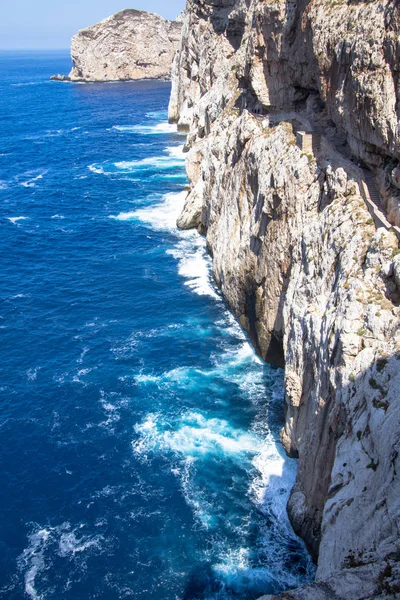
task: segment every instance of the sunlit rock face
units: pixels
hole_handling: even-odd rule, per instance
[[[72,38],[71,51],[73,66],[68,78],[73,81],[102,81],[152,79],[170,79],[173,58],[179,44],[181,29],[181,23],[168,21],[155,14],[137,10],[124,10],[86,29],[80,31]]]
[[[285,367],[286,420],[281,439],[289,455],[299,457],[298,477],[288,507],[294,529],[304,538],[318,565],[316,584],[284,598],[384,599],[400,593],[400,417],[400,308],[398,241],[393,232],[375,227],[362,196],[363,167],[372,169],[387,216],[394,225],[399,216],[398,168],[400,151],[399,124],[399,5],[394,1],[352,2],[224,0],[188,0],[184,19],[182,41],[174,62],[169,117],[187,133],[187,171],[191,186],[178,226],[197,229],[205,235],[213,261],[214,276],[232,310],[265,360]],[[311,131],[311,150],[304,150],[298,142],[298,131]]]

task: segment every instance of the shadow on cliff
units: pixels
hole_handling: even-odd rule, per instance
[[[239,11],[237,10],[237,4],[236,0],[214,0],[211,2],[202,2],[195,0],[195,4],[201,17],[209,20],[214,30],[217,35],[225,35],[234,50],[238,50],[242,42],[246,27],[246,11],[253,0],[244,0],[245,8]],[[203,5],[207,6],[206,10]]]
[[[364,598],[374,598],[386,592],[389,597],[400,597],[400,546],[396,520],[389,516],[398,513],[400,493],[400,448],[399,425],[400,403],[400,350],[389,357],[377,351],[371,365],[356,375],[351,372],[348,383],[341,384],[339,372],[344,363],[340,357],[342,348],[335,344],[331,355],[324,357],[335,372],[336,385],[332,384],[328,367],[323,374],[324,380],[318,388],[323,394],[318,396],[305,373],[303,392],[297,412],[291,415],[294,419],[293,431],[299,454],[299,465],[296,484],[288,504],[289,514],[296,533],[304,539],[316,562],[323,545],[324,570],[328,563],[334,575],[343,572],[355,581],[360,578],[360,595],[364,588],[362,580],[368,578],[373,589]],[[318,360],[316,352],[309,360]],[[368,522],[368,516],[375,521],[375,525]],[[374,550],[383,547],[385,552]],[[368,349],[367,337],[364,348]]]

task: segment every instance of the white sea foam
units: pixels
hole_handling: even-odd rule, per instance
[[[91,368],[87,368],[85,369],[81,369],[77,372],[77,376],[80,377],[80,376],[84,376],[90,373],[92,370]]]
[[[259,597],[272,583],[275,587],[276,591],[280,590],[284,583],[291,587],[295,586],[300,582],[295,578],[291,576],[290,581],[286,581],[278,576],[278,573],[274,572],[274,567],[270,568],[271,560],[266,557],[268,566],[254,565],[254,553],[248,548],[223,548],[220,543],[219,552],[220,558],[218,562],[212,567],[218,578],[222,580],[230,592],[228,598],[233,594],[238,597],[252,593],[253,597]],[[269,551],[274,552],[272,546]],[[284,560],[283,555],[278,558]],[[213,600],[218,597],[212,596]]]
[[[193,238],[193,234],[180,241],[174,249],[166,251],[178,261],[178,271],[181,276],[186,279],[185,284],[198,294],[211,296],[215,299],[220,299],[217,293],[214,284],[212,286],[211,263],[206,253],[205,244],[203,240],[199,237]],[[192,239],[190,244],[190,236]]]
[[[118,341],[111,349],[116,359],[125,359],[135,354],[139,351],[141,342],[145,339],[157,337],[157,338],[164,337],[173,337],[177,335],[177,330],[184,328],[184,324],[177,324],[171,323],[162,327],[146,330],[133,331],[127,338]],[[131,376],[127,376],[120,379],[121,380],[131,380]],[[135,377],[135,382],[139,384],[140,375]]]
[[[11,84],[11,87],[22,87],[34,85],[36,85],[40,82],[20,82],[22,83]]]
[[[183,152],[184,144],[176,146],[171,146],[167,148],[166,147],[166,152],[171,156],[175,158],[177,158],[183,161],[185,160],[185,156]]]
[[[26,373],[29,381],[35,381],[37,378],[37,376],[39,368],[31,368],[33,369],[28,369]]]
[[[119,411],[120,407],[126,403],[126,399],[122,397],[116,392],[112,392],[107,394],[101,389],[100,396],[100,401],[106,417],[106,420],[99,423],[99,427],[109,428],[112,433],[113,429],[109,427],[119,421],[121,417]]]
[[[135,334],[126,339],[121,341],[120,341],[111,348],[111,351],[114,355],[116,359],[125,359],[131,356],[138,351],[138,341]]]
[[[260,441],[256,435],[233,427],[226,420],[214,418],[208,418],[199,412],[193,411],[181,416],[175,424],[175,428],[171,430],[171,424],[159,414],[148,414],[144,422],[135,426],[135,432],[140,436],[138,441],[133,443],[133,449],[138,454],[146,454],[150,451],[171,451],[180,455],[193,458],[206,455],[227,456],[241,460],[245,454],[255,454],[259,452],[259,445]]]
[[[8,188],[8,184],[4,181],[0,180],[0,190],[4,190]]]
[[[179,266],[178,270],[179,274],[186,278],[186,285],[190,287],[194,292],[200,295],[207,295],[219,301],[220,298],[216,291],[215,287],[211,282],[211,266],[204,247],[194,252],[192,256],[188,255],[184,256],[174,255],[179,261]]]
[[[44,554],[50,535],[50,531],[46,529],[40,529],[29,536],[29,545],[18,559],[18,566],[21,571],[24,571],[25,587],[26,594],[33,600],[40,600],[41,596],[38,595],[35,586],[35,581],[38,574],[46,569]]]
[[[110,215],[109,218],[112,219],[120,221],[126,221],[135,219],[136,215],[136,211],[133,211],[129,212],[122,212],[115,216],[114,215]]]
[[[158,177],[160,170],[167,179],[175,176],[169,171],[174,168],[183,166],[184,157],[179,148],[172,147],[167,150],[168,156],[154,156],[139,160],[133,161],[119,161],[114,163],[104,164],[93,164],[88,167],[91,172],[107,175],[123,173],[134,174],[136,173],[157,171]],[[185,176],[184,172],[177,175],[180,179]]]
[[[191,508],[195,517],[204,529],[211,529],[215,527],[216,521],[212,505],[208,500],[205,493],[201,490],[197,489],[195,494],[193,488],[193,478],[195,473],[196,459],[190,456],[185,459],[181,468],[175,469],[173,467],[172,471],[180,480],[182,491],[186,502]]]
[[[102,490],[95,492],[94,496],[95,498],[99,498],[113,496],[120,494],[120,487],[118,486],[114,486],[106,485]]]
[[[242,341],[242,344],[235,346],[226,346],[223,352],[214,356],[215,367],[212,371],[213,375],[224,379],[228,382],[233,382],[238,386],[245,397],[252,402],[256,402],[259,397],[264,397],[265,393],[265,384],[262,371],[259,367],[261,366],[262,362],[248,342],[243,339],[243,335],[237,339]]]
[[[84,347],[77,361],[78,364],[82,364],[84,359],[84,358],[89,351],[90,349],[88,347]]]
[[[165,432],[164,437],[164,441],[173,451],[194,457],[199,455],[214,454],[218,456],[222,454],[233,457],[249,453],[253,454],[258,451],[258,440],[253,434],[233,428],[226,420],[213,418],[214,419],[206,418],[201,413],[192,412],[185,416],[177,431],[175,432]]]
[[[160,120],[158,119],[166,120],[168,117],[168,111],[163,110],[161,111],[153,111],[146,113],[146,117],[151,119]]]
[[[183,145],[166,147],[165,155],[153,156],[139,160],[129,161],[118,161],[114,163],[95,163],[87,167],[90,171],[97,174],[119,176],[122,174],[139,174],[145,172],[153,176],[153,170],[156,177],[167,179],[185,179],[184,169],[181,173],[175,173],[171,170],[178,167],[183,167],[185,157],[182,151]]]
[[[36,182],[42,179],[47,172],[48,171],[43,171],[36,175],[34,174],[35,172],[32,173],[28,172],[24,174],[28,176],[30,175],[34,175],[25,181],[20,181],[20,185],[27,188],[34,187],[36,187]]]
[[[143,159],[139,161],[123,161],[114,163],[114,166],[118,169],[125,171],[132,172],[155,169],[162,170],[166,170],[175,167],[181,166],[184,159],[180,157],[175,157],[171,155],[169,156],[156,156]]]
[[[166,251],[178,261],[178,270],[180,275],[186,279],[186,284],[195,292],[200,295],[207,295],[219,300],[215,287],[212,282],[211,263],[206,251],[205,242],[196,232],[188,231],[181,231],[177,229],[176,222],[183,208],[187,193],[183,191],[178,193],[172,193],[165,195],[162,202],[155,205],[127,213],[122,213],[115,218],[119,220],[125,220],[136,218],[150,225],[156,230],[167,230],[175,233],[177,240],[175,247]]]
[[[233,315],[228,311],[226,311],[223,318],[216,321],[216,325],[220,328],[222,334],[226,336],[231,336],[241,340],[245,340],[246,336],[243,331],[239,324]]]
[[[8,217],[7,219],[13,224],[15,224],[20,221],[26,220],[29,218],[24,216],[20,216],[18,217]]]
[[[221,573],[225,577],[233,575],[237,575],[237,571],[247,571],[250,566],[250,554],[249,549],[240,547],[241,548],[229,548],[221,557],[221,562],[214,565],[214,570]]]
[[[205,388],[215,391],[228,384],[235,383],[248,401],[255,403],[265,399],[265,382],[263,378],[263,373],[259,366],[261,362],[254,352],[247,341],[235,347],[228,346],[223,352],[213,356],[215,365],[209,369],[201,369],[194,367],[181,366],[159,374],[140,372],[134,376],[135,385],[156,386],[161,390],[175,389],[181,387],[194,392],[201,388]],[[282,385],[281,378],[277,380],[278,385]],[[152,331],[147,334],[153,336]],[[155,331],[154,335],[161,335]]]
[[[35,142],[49,138],[59,137],[65,134],[70,132],[72,130],[66,130],[61,129],[57,130],[49,130],[39,133],[41,134],[28,136],[26,138],[27,140],[31,140]],[[40,142],[44,144],[44,141]]]
[[[47,130],[45,136],[46,137],[58,137],[63,134],[69,131],[67,130],[68,131],[61,129],[57,130]]]
[[[213,570],[219,578],[223,580],[231,592],[234,592],[235,596],[243,594],[253,593],[255,598],[265,590],[266,582],[270,583],[274,578],[268,568],[254,565],[254,553],[249,548],[243,547],[234,548],[230,547],[223,547],[220,543],[219,552],[219,559],[217,563],[213,565]]]
[[[66,218],[62,215],[56,214],[54,215],[50,218],[55,219],[60,219],[62,220]]]
[[[156,230],[160,231],[165,230],[174,231],[178,234],[176,223],[178,217],[183,208],[187,192],[180,192],[178,193],[171,193],[164,196],[162,202],[145,208],[134,211],[132,215],[138,219],[150,225]]]
[[[74,531],[70,532],[62,533],[59,540],[59,555],[62,557],[68,557],[75,554],[84,552],[90,548],[94,547],[100,549],[103,537],[99,535],[92,537],[77,537],[76,533],[77,532]]]
[[[272,437],[263,437],[253,431],[247,431],[236,427],[224,419],[208,417],[198,411],[188,411],[176,418],[165,417],[159,413],[149,413],[142,423],[135,425],[136,440],[131,444],[135,454],[146,462],[150,461],[152,455],[160,453],[171,453],[181,460],[179,467],[174,467],[173,472],[179,478],[186,501],[201,524],[208,529],[217,523],[220,511],[220,506],[209,499],[213,498],[212,487],[208,492],[195,484],[196,471],[199,467],[198,461],[233,461],[241,468],[247,464],[247,469],[257,468],[263,459],[271,459],[268,465],[268,479],[266,474],[257,490],[262,494],[274,476],[281,477],[284,460],[276,450],[276,445]],[[231,568],[222,562],[218,569]],[[220,556],[227,550],[223,545]],[[280,511],[274,511],[274,517],[279,515]],[[278,502],[282,503],[282,493]]]
[[[178,416],[166,416],[160,413],[149,413],[144,420],[135,427],[136,438],[132,444],[135,455],[147,462],[156,454],[173,454],[172,472],[179,478],[183,494],[199,524],[206,529],[212,529],[218,524],[221,508],[214,500],[213,482],[208,490],[195,479],[202,463],[230,460],[250,473],[246,501],[257,507],[256,514],[264,514],[257,526],[260,536],[257,543],[257,564],[254,563],[254,548],[234,547],[223,538],[216,540],[212,551],[213,569],[217,577],[238,594],[253,590],[255,597],[262,592],[267,582],[279,588],[283,585],[290,587],[298,585],[303,575],[287,568],[288,542],[298,545],[287,516],[286,506],[290,490],[295,482],[296,463],[285,458],[282,449],[268,427],[265,398],[265,381],[259,360],[234,320],[227,312],[220,326],[228,323],[240,344],[223,343],[223,352],[215,353],[213,369],[205,370],[182,367],[158,375],[142,373],[135,378],[138,385],[152,385],[173,390],[182,385],[188,393],[202,385],[214,385],[221,379],[239,386],[245,398],[261,407],[251,430],[241,429],[224,419],[214,417],[196,410],[188,410]],[[270,393],[277,401],[282,402],[282,376],[280,371],[268,373]],[[235,516],[229,526],[243,539],[249,527],[255,527],[245,515],[238,520]],[[310,560],[306,565],[311,577],[314,570]],[[238,500],[232,497],[232,507]],[[245,514],[250,515],[250,507]],[[231,494],[227,488],[225,494]]]
[[[91,372],[94,370],[91,368],[83,368],[85,369],[80,369],[74,374],[72,378],[72,382],[82,384],[85,388],[87,384],[87,383],[83,378]]]
[[[93,172],[99,174],[104,174],[105,172],[103,168],[103,167],[92,164],[94,165],[89,165],[88,169]]]
[[[37,579],[52,567],[55,555],[65,560],[71,561],[75,560],[75,555],[79,555],[80,568],[85,568],[86,555],[102,552],[105,540],[101,535],[88,535],[83,533],[85,526],[82,524],[74,528],[67,522],[59,526],[43,528],[38,526],[28,537],[29,545],[18,558],[17,562],[19,571],[23,574],[25,583],[25,593],[33,600],[42,600],[53,597],[53,592],[41,594],[37,591]]]
[[[143,421],[135,426],[136,439],[132,444],[133,452],[147,463],[153,454],[163,454],[170,453],[181,461],[173,464],[172,471],[180,481],[185,500],[203,528],[210,529],[217,525],[221,509],[219,503],[215,503],[212,482],[209,490],[196,482],[196,473],[204,461],[215,462],[230,460],[235,462],[239,468],[253,469],[258,475],[249,479],[248,498],[266,518],[267,525],[263,525],[263,519],[259,522],[260,537],[258,541],[258,553],[263,567],[254,566],[254,549],[233,546],[221,538],[213,548],[213,555],[219,557],[213,566],[214,573],[239,593],[254,587],[256,591],[266,582],[278,585],[296,586],[300,579],[295,571],[289,572],[284,564],[287,557],[287,542],[291,540],[296,543],[286,512],[286,508],[289,492],[295,480],[296,465],[283,457],[283,453],[269,430],[263,432],[241,430],[224,419],[208,417],[198,411],[189,411],[175,418],[157,413],[149,413]],[[229,525],[234,530],[242,537],[251,525],[245,514],[251,509],[247,509],[239,521]],[[314,571],[310,562],[309,566],[310,574]],[[227,488],[224,494],[231,494]]]
[[[169,134],[174,133],[178,133],[175,125],[164,122],[162,123],[158,123],[154,125],[135,125],[113,126],[113,129],[125,133],[138,133],[144,135]]]

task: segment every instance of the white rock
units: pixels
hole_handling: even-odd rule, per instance
[[[86,29],[80,31],[72,38],[71,51],[73,66],[68,78],[73,81],[105,81],[151,79],[169,79],[174,55],[178,47],[181,33],[181,23],[167,21],[158,15],[143,11],[126,9]]]
[[[400,257],[393,258],[397,240],[384,229],[376,231],[359,189],[360,170],[324,138],[319,147],[314,136],[312,152],[304,153],[297,147],[292,127],[308,130],[314,124],[343,134],[355,157],[373,167],[400,155],[396,86],[398,64],[399,8],[389,0],[370,2],[309,2],[305,11],[300,2],[259,2],[255,0],[187,1],[181,44],[174,63],[169,119],[188,132],[188,172],[191,186],[182,220],[205,233],[213,258],[214,278],[263,359],[286,366],[286,422],[281,438],[289,455],[299,455],[299,470],[289,509],[293,524],[318,560],[317,583],[283,596],[295,599],[383,600],[400,594],[399,552],[400,548],[400,321],[397,306],[400,288]],[[391,262],[399,290],[390,278]],[[308,93],[319,102],[308,102]]]

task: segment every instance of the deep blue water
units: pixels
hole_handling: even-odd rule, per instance
[[[147,599],[155,596],[161,600],[250,599],[294,586],[312,575],[312,565],[290,527],[285,510],[288,491],[294,480],[296,463],[285,459],[277,439],[282,418],[282,372],[259,362],[213,285],[203,240],[195,232],[179,233],[174,224],[184,197],[185,173],[181,149],[184,139],[165,123],[170,84],[158,82],[80,85],[49,82],[50,74],[69,71],[69,60],[65,53],[0,55],[0,246],[2,271],[0,295],[0,436],[1,493],[0,498],[0,596],[9,599]]]

